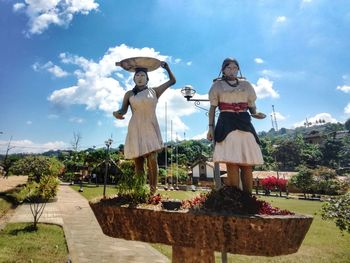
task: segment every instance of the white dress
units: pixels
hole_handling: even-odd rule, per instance
[[[255,139],[254,135],[250,132],[235,130],[229,133],[224,140],[220,142],[216,142],[213,157],[214,162],[232,163],[242,165],[256,165],[263,164],[263,157],[259,146]],[[232,87],[222,80],[218,80],[213,83],[209,93],[210,104],[213,106],[218,106],[220,102],[229,103],[248,103],[248,107],[255,107],[256,95],[254,89],[248,81],[240,79],[238,87]]]
[[[161,150],[163,146],[159,125],[156,116],[156,107],[158,100],[155,90],[151,88],[148,88],[130,97],[129,100],[132,112],[132,116],[129,123],[127,135],[124,148],[124,155],[126,159],[132,159],[146,155],[149,153]]]

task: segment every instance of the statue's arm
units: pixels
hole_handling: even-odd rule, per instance
[[[161,96],[165,90],[176,83],[176,79],[169,66],[166,62],[161,62],[161,67],[165,69],[167,71],[169,78],[169,80],[161,85],[155,88],[154,89],[156,93],[158,99]]]
[[[208,127],[207,139],[211,141],[214,139],[214,133],[215,117],[215,111],[217,107],[218,106],[215,106],[211,105],[209,110],[208,117],[209,120]]]
[[[115,111],[113,112],[113,116],[118,119],[124,119],[124,115],[127,113],[129,105],[129,99],[132,94],[132,91],[130,90],[125,93],[121,108],[117,111]]]

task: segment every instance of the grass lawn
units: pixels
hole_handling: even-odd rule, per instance
[[[322,203],[317,201],[308,201],[292,199],[287,199],[275,197],[258,197],[271,203],[273,206],[303,214],[308,214],[314,216],[314,220],[298,252],[291,255],[276,257],[257,257],[228,254],[228,262],[242,263],[259,262],[265,263],[269,262],[284,263],[307,263],[312,262],[316,263],[343,262],[345,263],[350,262],[350,234],[346,233],[343,236],[332,221],[326,221],[322,220],[319,214]],[[181,191],[159,191],[160,195],[176,199],[188,199],[199,194],[199,192]],[[90,200],[102,195],[103,187],[102,186],[93,188],[88,187],[84,188],[83,195]],[[151,245],[171,259],[171,246],[156,244]],[[221,262],[220,253],[216,253],[216,262]],[[107,189],[107,193],[113,194],[113,187]],[[74,189],[78,190],[79,186],[73,186]]]
[[[5,199],[3,199],[0,195],[0,218],[6,214],[8,210],[12,207],[12,204]]]
[[[0,262],[16,263],[29,262],[67,262],[68,256],[68,251],[63,230],[60,226],[45,224],[38,224],[38,231],[32,231],[30,223],[12,223],[6,225],[5,229],[0,232]]]

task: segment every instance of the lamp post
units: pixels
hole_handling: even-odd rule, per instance
[[[195,106],[207,112],[205,113],[208,114],[208,109],[204,108],[200,106],[200,102],[209,102],[209,99],[194,99],[193,96],[194,96],[196,92],[191,85],[186,85],[185,87],[181,89],[181,92],[183,95],[187,100],[188,101],[193,101]],[[222,186],[220,175],[220,170],[219,163],[214,163],[214,177],[216,189],[220,189]],[[215,145],[215,141],[213,141],[213,145]]]
[[[106,151],[107,155],[106,153],[106,163],[104,179],[104,184],[103,197],[106,198],[106,190],[107,178],[109,162],[109,150],[111,145],[113,141],[110,137],[109,139],[105,141],[106,149],[107,147]]]
[[[206,111],[206,115],[208,115],[208,109],[204,108],[200,106],[200,102],[209,102],[209,99],[193,99],[193,97],[196,92],[191,85],[186,85],[185,87],[181,89],[181,92],[185,98],[189,101],[193,101],[195,106],[205,111]],[[218,191],[222,186],[220,175],[220,168],[219,163],[215,162],[214,165],[214,175],[215,187]],[[221,253],[222,263],[226,263],[227,261],[227,253],[224,251]],[[215,145],[215,141],[213,139],[213,146]]]

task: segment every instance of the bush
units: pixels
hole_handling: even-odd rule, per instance
[[[122,171],[122,175],[119,180],[116,186],[117,190],[117,194],[120,200],[127,203],[134,205],[135,204],[147,202],[150,196],[150,192],[146,183],[146,179],[145,174],[139,175],[135,175],[134,168],[134,162],[130,161],[125,161],[121,163],[120,167]]]
[[[11,166],[10,171],[11,173],[19,175],[28,175],[30,180],[34,180],[37,182],[39,182],[42,176],[57,176],[61,174],[64,170],[64,165],[55,158],[51,158],[43,156],[28,156],[24,158],[17,161]]]
[[[273,176],[272,177],[268,177],[261,180],[262,188],[263,186],[264,190],[268,192],[275,189],[280,189],[278,190],[285,191],[286,189],[286,187],[288,180],[281,178],[277,178]]]
[[[57,178],[52,176],[45,176],[43,177],[42,177],[39,183],[38,183],[34,181],[29,182],[27,185],[18,192],[13,194],[13,195],[18,201],[19,202],[46,202],[51,199],[55,197],[57,194],[59,182]]]
[[[332,199],[328,202],[323,205],[321,213],[322,219],[327,220],[334,220],[337,227],[342,231],[346,231],[350,234],[350,192],[348,192],[348,193],[340,197]]]

